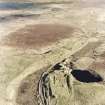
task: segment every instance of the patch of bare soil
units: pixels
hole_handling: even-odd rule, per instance
[[[16,99],[16,103],[19,105],[38,105],[37,93],[38,83],[43,72],[44,72],[48,69],[47,68],[43,68],[45,69],[39,70],[36,72],[30,75],[24,79],[21,83],[20,88],[19,86]]]
[[[57,41],[61,39],[71,37],[73,32],[74,32],[74,28],[73,27],[65,26],[67,25],[53,24],[36,24],[38,25],[28,26],[26,27],[17,31],[12,33],[5,38],[4,37],[3,43],[4,45],[13,46],[11,47],[27,48],[31,48],[42,47],[52,44],[52,43]]]

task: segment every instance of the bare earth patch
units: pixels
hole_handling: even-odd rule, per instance
[[[26,27],[17,31],[12,33],[5,38],[4,39],[3,44],[6,45],[14,47],[25,48],[29,48],[44,47],[44,46],[52,44],[52,43],[57,41],[61,39],[71,37],[74,30],[74,28],[64,25],[56,24],[36,24],[38,25],[28,26]]]
[[[44,72],[48,69],[47,68],[43,68],[43,69],[36,72],[32,74],[27,77],[22,81],[20,86],[18,90],[16,100],[17,104],[22,105],[38,105],[37,91],[38,85],[39,80],[43,72]]]

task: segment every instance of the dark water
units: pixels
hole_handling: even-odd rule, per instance
[[[0,2],[0,9],[21,9],[34,8],[49,8],[47,6],[54,4],[66,4],[71,3],[69,4],[73,3],[70,1],[66,2],[68,1],[62,2],[58,2],[54,1],[56,2],[52,1],[54,2],[44,2],[40,3],[36,2],[37,3],[27,2],[20,3],[18,2]]]
[[[1,16],[0,17],[0,23],[3,22],[8,22],[15,19],[24,18],[31,18],[32,17],[37,18],[41,15],[39,14],[12,14],[14,15]]]
[[[74,70],[71,72],[74,77],[81,82],[85,82],[89,83],[94,82],[98,82],[103,81],[103,78],[98,74],[94,71],[92,73],[86,70]]]
[[[20,9],[31,8],[35,5],[32,3],[23,3],[9,2],[1,2],[0,5],[0,9]]]
[[[30,10],[34,11],[43,10],[47,8],[46,5],[39,4],[35,3],[37,4],[33,3],[31,3],[27,2],[29,3],[24,3],[10,2],[1,2],[0,5],[0,10],[22,10],[23,9]],[[24,18],[39,17],[40,15],[35,13],[35,12],[32,14],[27,14],[29,13],[25,14],[24,13],[24,12],[20,14],[9,14],[8,16],[8,14],[4,16],[2,15],[0,15],[0,22],[6,22],[14,19],[23,18]]]
[[[0,2],[0,10],[24,10],[24,8],[27,12],[27,10],[34,11],[33,14],[27,14],[29,13],[25,14],[24,13],[24,12],[20,14],[9,14],[8,16],[8,14],[4,16],[2,15],[0,15],[0,22],[6,22],[14,19],[23,18],[28,18],[35,17],[35,18],[40,16],[40,14],[37,14],[36,11],[42,11],[48,9],[46,10],[50,9],[50,6],[48,5],[57,4],[62,4],[63,3],[63,4],[67,2],[63,2],[58,3],[54,2],[47,3],[43,2],[44,3],[39,3],[25,2],[20,3],[18,2]],[[57,7],[56,10],[57,12]]]

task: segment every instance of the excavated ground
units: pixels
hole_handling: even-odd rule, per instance
[[[39,5],[31,8],[26,9],[12,10],[0,10],[0,63],[0,105],[40,105],[58,105],[75,105],[105,105],[105,28],[105,4],[104,0],[94,0],[90,1],[78,0],[73,1],[63,0],[56,0],[55,2],[46,0],[48,2],[43,2],[42,0],[38,3],[39,0],[36,0]],[[65,59],[69,59],[69,64],[65,65]],[[72,62],[75,66],[71,67]],[[9,2],[11,0],[4,0]],[[21,0],[24,1],[29,1],[27,0]],[[62,66],[62,62],[64,63]]]
[[[76,105],[80,105],[86,102],[88,103],[84,105],[89,105],[92,103],[88,102],[91,100],[89,98],[92,97],[92,100],[96,100],[95,96],[96,97],[101,96],[97,93],[104,91],[105,87],[103,84],[104,84],[104,77],[102,77],[102,75],[93,70],[84,70],[76,69],[76,68],[73,63],[69,62],[68,61],[67,63],[65,58],[64,60],[54,65],[55,66],[45,68],[30,75],[22,81],[18,91],[17,94],[16,102],[20,105],[59,105],[64,105],[66,101],[69,105],[76,103],[78,104]],[[84,102],[82,99],[84,96],[88,98],[84,100]],[[105,103],[103,98],[101,103]],[[87,91],[93,91],[91,92],[93,93],[89,92],[87,95]],[[81,93],[81,97],[79,99],[79,96]],[[96,93],[93,95],[91,94]],[[77,102],[80,101],[79,103]],[[77,88],[78,86],[78,90]],[[103,105],[105,104],[101,104]],[[82,91],[83,90],[85,91]]]

